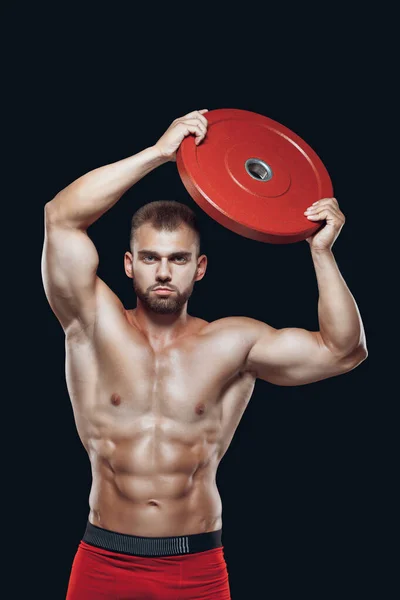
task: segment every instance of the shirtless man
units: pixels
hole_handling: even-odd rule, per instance
[[[186,205],[173,201],[148,203],[133,215],[130,251],[123,256],[126,275],[132,279],[138,302],[135,309],[125,309],[120,300],[97,275],[98,253],[87,233],[88,227],[110,209],[130,187],[162,163],[176,160],[176,152],[185,137],[192,134],[199,145],[207,134],[206,108],[176,119],[154,145],[121,161],[95,169],[70,184],[45,205],[45,238],[42,261],[43,285],[51,307],[66,334],[66,378],[77,430],[91,462],[92,480],[87,527],[73,561],[67,599],[200,599],[226,600],[230,598],[228,576],[222,545],[221,501],[216,484],[216,473],[251,396],[257,378],[282,386],[300,386],[354,370],[367,356],[366,340],[359,310],[337,267],[331,248],[345,221],[335,198],[322,198],[306,216],[314,221],[326,219],[326,225],[308,240],[319,287],[319,332],[295,328],[278,329],[248,317],[226,317],[210,323],[187,313],[187,303],[195,283],[204,277],[208,258],[200,252],[200,238],[194,214]]]

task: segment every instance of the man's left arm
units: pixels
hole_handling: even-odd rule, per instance
[[[368,355],[365,334],[360,314],[357,305],[340,272],[332,252],[332,246],[343,226],[345,219],[335,198],[325,198],[310,207],[307,217],[315,221],[326,220],[326,224],[312,237],[308,239],[316,273],[319,293],[318,309],[319,331],[315,332],[297,328],[288,328],[277,330],[265,324],[258,328],[258,333],[247,357],[246,370],[255,371],[258,377],[279,385],[303,385],[347,372],[359,365]]]

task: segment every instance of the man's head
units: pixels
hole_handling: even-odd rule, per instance
[[[190,297],[195,282],[203,278],[207,265],[207,257],[200,254],[200,233],[195,213],[184,204],[174,201],[155,201],[144,205],[133,215],[131,224],[130,245],[131,252],[126,252],[124,257],[125,271],[128,277],[132,278],[135,292],[144,306],[156,313],[165,314],[178,313]],[[155,288],[166,287],[173,291],[167,294],[156,293]]]

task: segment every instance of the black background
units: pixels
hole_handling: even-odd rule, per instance
[[[20,390],[13,414],[10,490],[19,542],[30,576],[28,590],[40,590],[41,598],[64,598],[72,561],[86,524],[91,477],[89,460],[76,432],[64,374],[64,334],[48,304],[41,283],[40,265],[44,231],[43,206],[61,189],[89,170],[125,158],[155,143],[173,120],[194,109],[239,108],[267,115],[297,133],[318,153],[328,170],[346,223],[333,248],[336,262],[361,312],[370,356],[358,368],[344,375],[305,386],[281,387],[260,381],[218,471],[217,481],[223,504],[223,541],[233,598],[358,598],[364,588],[375,597],[387,597],[377,566],[384,549],[374,540],[384,532],[382,502],[387,494],[384,471],[392,441],[384,430],[390,417],[384,381],[377,382],[378,363],[383,361],[377,308],[382,296],[383,265],[377,258],[379,213],[374,179],[364,176],[371,164],[371,137],[365,122],[375,108],[374,90],[380,71],[370,78],[370,58],[377,55],[374,41],[359,24],[362,17],[334,21],[331,14],[294,14],[264,18],[242,7],[243,15],[232,9],[217,14],[214,7],[192,7],[191,11],[158,7],[153,14],[93,9],[85,14],[59,7],[13,9],[7,17],[10,30],[6,68],[8,108],[4,126],[10,132],[8,177],[19,229],[13,274],[22,292],[10,302],[17,311],[22,340],[15,350],[14,390]],[[213,221],[188,197],[174,164],[168,162],[137,183],[88,231],[100,254],[99,274],[129,308],[136,304],[131,285],[123,270],[123,254],[128,248],[130,217],[143,203],[158,199],[172,199],[188,204],[199,215],[208,262],[207,276],[195,286],[188,313],[210,321],[226,316],[245,315],[280,327],[318,328],[318,288],[307,242],[278,246],[256,242],[237,235]],[[12,576],[16,598],[29,578]]]

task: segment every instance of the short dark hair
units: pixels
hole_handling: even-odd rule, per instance
[[[148,223],[157,230],[175,231],[180,225],[184,224],[190,228],[195,232],[197,240],[197,259],[200,254],[200,232],[198,219],[193,210],[184,204],[176,201],[159,200],[145,204],[134,213],[131,223],[130,242],[131,252],[133,249],[133,241],[136,230],[143,224]]]

